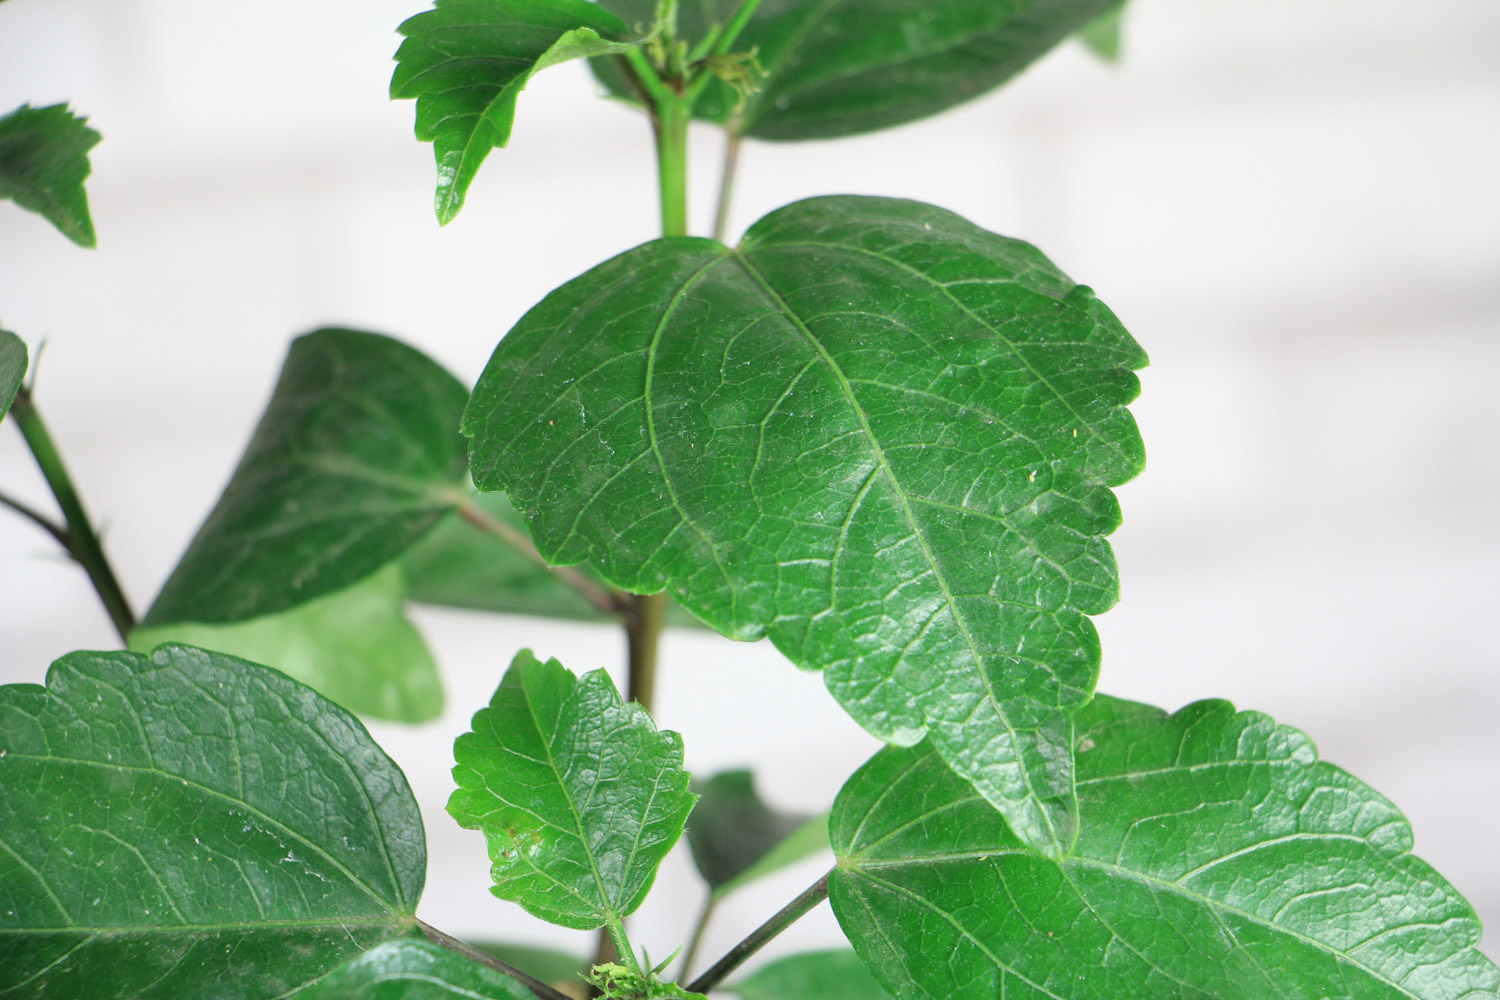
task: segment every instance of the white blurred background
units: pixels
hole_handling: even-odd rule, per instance
[[[1500,6],[1491,0],[1131,0],[1123,65],[1111,69],[1070,43],[1002,91],[920,125],[818,145],[747,145],[732,232],[799,196],[851,192],[923,198],[1038,246],[1113,307],[1153,357],[1136,411],[1151,457],[1147,474],[1120,491],[1127,522],[1116,536],[1124,600],[1103,619],[1103,691],[1175,707],[1200,697],[1226,697],[1309,731],[1325,753],[1393,798],[1414,821],[1418,851],[1457,884],[1499,934],[1500,652],[1496,652],[1500,402]],[[549,70],[522,96],[512,147],[492,154],[457,221],[441,231],[431,214],[432,150],[411,137],[412,105],[385,100],[397,24],[423,0],[267,0],[249,5],[180,0],[11,0],[0,5],[0,110],[70,100],[103,134],[89,187],[100,249],[79,251],[39,218],[0,204],[0,320],[35,346],[46,339],[38,396],[138,611],[147,605],[225,482],[269,393],[290,337],[328,323],[388,332],[421,347],[471,384],[500,335],[547,290],[657,231],[649,130],[632,111],[602,100],[581,65]],[[786,807],[817,811],[876,745],[834,706],[817,677],[796,671],[769,647],[674,632],[665,643],[658,721],[683,733],[693,770],[753,763],[769,798]],[[423,609],[416,616],[446,669],[450,709],[438,724],[372,727],[411,777],[427,819],[432,860],[423,917],[458,935],[591,947],[586,935],[548,928],[489,895],[482,840],[445,816],[450,746],[519,646],[584,669],[621,666],[622,646],[610,629]],[[39,681],[56,655],[117,644],[84,579],[35,528],[0,510],[0,681]],[[662,957],[683,939],[700,897],[680,851],[637,921],[637,938]],[[704,947],[711,960],[820,873],[820,858],[729,901]],[[14,430],[0,426],[0,489],[45,506],[49,499]],[[721,142],[709,128],[695,134],[694,229],[707,229]],[[799,945],[839,940],[826,906],[805,920]]]

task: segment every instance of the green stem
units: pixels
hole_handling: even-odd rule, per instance
[[[30,389],[23,387],[17,392],[10,411],[41,470],[63,514],[66,526],[66,547],[71,557],[83,567],[102,602],[123,643],[136,625],[136,619],[110,565],[59,453],[43,420],[32,399]]]
[[[417,924],[430,941],[495,970],[520,982],[542,1000],[573,1000],[567,995],[507,963],[437,929],[418,919]]]
[[[688,992],[706,993],[721,983],[724,979],[762,947],[828,896],[830,872],[826,874],[780,911],[745,938],[701,976],[685,987]]]
[[[679,980],[685,980],[690,974],[693,966],[707,927],[716,907],[719,897],[714,891],[710,890],[692,933],[683,958],[679,976]]]
[[[653,121],[657,150],[663,236],[685,236],[688,228],[687,193],[687,137],[690,105],[680,97],[674,95],[657,105]]]
[[[724,242],[726,235],[731,202],[742,142],[742,136],[731,123],[726,130],[727,140],[717,206],[713,238],[720,243]]]
[[[725,27],[717,36],[711,55],[726,55],[759,6],[760,0],[744,0]],[[686,93],[687,106],[691,108],[713,77],[711,73],[701,69],[699,74],[689,87]]]
[[[620,962],[637,975],[643,975],[642,971],[627,937],[622,922],[618,920],[611,920],[606,925],[606,929]]]
[[[631,599],[632,611],[626,622],[628,665],[627,700],[634,701],[650,712],[653,706],[660,634],[663,626],[667,604],[666,593],[636,596]]]

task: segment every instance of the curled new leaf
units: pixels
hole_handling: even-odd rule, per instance
[[[1173,714],[1101,696],[1078,714],[1078,790],[1084,823],[1075,851],[1059,862],[1028,852],[997,816],[926,747],[883,750],[850,779],[834,804],[831,834],[839,862],[830,882],[833,908],[860,956],[897,997],[968,996],[1118,1000],[1122,997],[1314,1000],[1450,1000],[1495,996],[1500,971],[1476,949],[1480,928],[1472,908],[1439,874],[1411,853],[1411,828],[1391,803],[1349,774],[1322,761],[1305,735],[1222,701],[1199,702]]]
[[[568,927],[586,929],[617,922],[640,906],[662,860],[680,836],[695,798],[682,765],[682,743],[676,732],[659,732],[644,708],[623,702],[606,673],[596,670],[579,679],[555,660],[540,661],[524,650],[514,660],[489,706],[474,715],[473,730],[456,740],[454,777],[458,786],[447,809],[462,826],[483,831],[489,844],[495,895],[516,902],[538,917]]]
[[[86,125],[87,119],[74,114],[64,103],[40,108],[25,105],[0,118],[0,199],[7,199],[46,218],[77,245],[92,248],[96,242],[84,184],[91,172],[88,153],[101,139],[101,135]]]
[[[693,113],[756,137],[775,140],[813,139],[855,134],[893,126],[941,112],[984,93],[1010,79],[1070,35],[1107,13],[1121,0],[777,0],[763,0],[736,43],[736,50],[754,51],[764,72],[756,92],[745,96],[717,81],[704,92]],[[739,0],[706,0],[680,5],[680,34],[698,40],[714,25],[727,22]],[[650,23],[655,0],[602,0],[602,4],[628,23]],[[631,95],[625,78],[616,66],[596,60],[595,72],[617,95]]]
[[[501,340],[463,417],[478,487],[504,490],[525,514],[538,550],[557,565],[589,561],[609,583],[642,594],[669,588],[690,611],[731,638],[767,636],[800,666],[823,670],[827,686],[862,725],[886,741],[911,745],[929,732],[943,757],[997,806],[1028,843],[1056,855],[1072,844],[1075,823],[1068,709],[1091,696],[1099,663],[1098,637],[1087,617],[1113,605],[1119,583],[1106,536],[1120,521],[1111,489],[1141,470],[1144,451],[1128,410],[1146,356],[1107,308],[1028,244],[998,236],[934,206],[882,198],[832,197],[799,202],[761,219],[737,248],[688,237],[658,240],[616,257],[553,292]]]
[[[405,39],[395,55],[398,65],[389,88],[392,99],[417,99],[415,134],[420,141],[433,141],[438,171],[435,207],[440,223],[448,224],[461,208],[469,186],[490,150],[508,144],[518,96],[535,73],[564,61],[621,53],[634,46],[608,39],[625,34],[625,25],[604,9],[583,0],[437,0],[433,9],[408,19],[398,28]]]
[[[74,653],[53,664],[46,688],[17,684],[0,688],[0,956],[6,996],[97,999],[209,996],[249,1000],[288,995],[380,942],[411,933],[427,862],[420,816],[404,777],[354,717],[281,673],[234,658],[179,646],[162,646],[149,657],[129,652]]]

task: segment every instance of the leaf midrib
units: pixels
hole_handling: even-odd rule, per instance
[[[1022,760],[1022,740],[1012,724],[985,668],[985,660],[929,543],[912,510],[910,501],[896,476],[863,408],[842,368],[803,320],[750,260],[746,251],[730,249],[729,256],[740,266],[778,311],[788,318],[818,354],[836,380],[847,403],[852,409],[869,444],[874,460],[891,487],[908,527],[912,533],[972,657],[974,665],[998,719],[1014,745],[1023,782],[1054,843],[1062,844],[1049,812],[1033,785],[1029,766]]]
[[[413,916],[394,915],[392,919],[342,919],[334,917],[278,920],[258,919],[232,922],[214,923],[128,925],[45,927],[37,928],[0,928],[0,936],[54,936],[77,934],[98,936],[121,935],[148,935],[194,933],[214,933],[228,931],[286,928],[405,928],[414,929],[420,925]]]

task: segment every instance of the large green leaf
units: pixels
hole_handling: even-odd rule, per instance
[[[828,846],[827,816],[812,816],[780,812],[767,805],[756,792],[753,775],[748,769],[722,772],[692,787],[700,798],[688,820],[687,836],[695,864],[715,896],[721,897],[744,884],[764,876]]]
[[[13,685],[0,688],[0,960],[7,997],[85,998],[168,997],[262,998],[285,995],[384,940],[411,932],[427,858],[420,817],[404,777],[354,717],[282,674],[235,658],[171,645],[148,656],[125,652],[71,654],[53,665],[46,686]]]
[[[130,636],[130,647],[144,653],[167,641],[186,643],[275,667],[350,710],[372,717],[415,723],[438,717],[444,700],[437,667],[421,635],[403,613],[404,588],[400,566],[390,565],[354,585],[282,612],[224,625],[181,623],[136,629]]]
[[[297,1000],[500,1000],[536,1000],[535,995],[518,981],[421,938],[411,937],[386,942],[353,959],[307,990],[295,994]]]
[[[437,0],[433,9],[408,19],[398,29],[405,39],[396,53],[397,66],[389,88],[392,99],[417,99],[415,134],[420,141],[433,141],[438,171],[435,207],[440,223],[446,224],[458,213],[475,174],[491,149],[507,145],[511,133],[517,98],[535,72],[568,60],[622,53],[633,46],[604,38],[625,34],[625,26],[605,10],[584,0]]]
[[[770,637],[798,665],[822,670],[833,694],[872,733],[895,744],[915,744],[928,730],[945,758],[1003,811],[1028,842],[1057,855],[1075,835],[1068,708],[1088,699],[1096,679],[1100,648],[1088,616],[1115,602],[1118,576],[1105,537],[1120,521],[1110,489],[1141,470],[1144,450],[1125,404],[1135,397],[1144,354],[1106,307],[1029,245],[989,233],[948,212],[915,202],[837,196],[800,202],[761,219],[736,250],[699,238],[658,239],[607,262],[547,296],[499,344],[464,415],[474,477],[481,489],[505,489],[527,517],[538,549],[557,565],[589,560],[613,584],[641,594],[669,586],[690,611],[732,638]]]
[[[512,545],[492,535],[479,532],[454,513],[402,559],[409,599],[421,603],[493,612],[590,621],[614,621],[556,575],[543,568]],[[469,496],[487,515],[525,534],[526,523],[504,494],[499,492]],[[667,608],[666,625],[702,628],[702,623],[673,602]],[[584,574],[604,586],[602,579],[584,569]]]
[[[269,405],[227,487],[147,614],[143,625],[234,622],[282,611],[351,585],[402,555],[457,505],[464,484],[464,442],[455,431],[468,395],[461,384],[433,361],[400,342],[371,333],[326,328],[295,340]]]
[[[474,715],[473,730],[455,741],[457,788],[447,809],[462,826],[483,831],[489,844],[495,895],[516,902],[535,915],[561,925],[585,930],[618,921],[640,906],[662,860],[679,837],[695,798],[682,765],[682,743],[676,732],[659,732],[644,709],[635,703],[625,704],[603,670],[577,678],[555,660],[541,662],[524,650],[514,660],[489,706]]]
[[[0,118],[0,199],[11,199],[22,207],[40,214],[78,245],[93,248],[96,242],[84,185],[91,171],[87,153],[101,140],[100,134],[86,126],[87,118],[75,116],[65,103],[35,109],[27,104]]]
[[[0,419],[4,418],[18,390],[21,386],[28,367],[28,354],[24,342],[13,333],[0,329]]]
[[[1221,701],[1196,702],[1175,714],[1102,697],[1078,714],[1078,790],[1085,823],[1074,855],[1059,863],[1026,851],[995,814],[926,747],[883,750],[850,779],[833,807],[832,837],[839,860],[830,885],[835,913],[866,964],[898,997],[967,996],[1108,1000],[1130,997],[1261,1000],[1494,997],[1500,988],[1500,971],[1475,949],[1481,930],[1471,907],[1432,867],[1411,854],[1412,831],[1395,806],[1343,770],[1321,761],[1303,734]]]
[[[746,1000],[889,1000],[889,995],[862,964],[855,953],[846,948],[793,955],[768,964],[727,988]]]
[[[755,49],[766,73],[759,90],[737,111],[741,97],[725,84],[712,83],[696,107],[694,114],[769,140],[797,140],[841,136],[881,129],[935,114],[975,97],[1007,81],[1061,41],[1113,8],[1120,0],[763,0],[734,47],[740,51]],[[680,31],[690,39],[700,38],[710,24],[725,22],[740,0],[706,0],[681,4]],[[650,23],[655,0],[601,0],[628,24]],[[595,72],[616,94],[631,94],[617,65],[596,61]]]
[[[475,945],[482,951],[541,981],[560,989],[564,986],[574,990],[582,985],[584,977],[591,967],[590,961],[577,955],[542,947],[492,942],[482,942]]]

